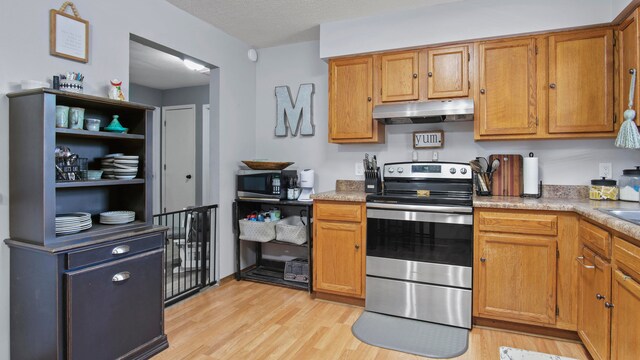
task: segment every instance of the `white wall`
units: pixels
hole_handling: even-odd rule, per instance
[[[357,179],[354,173],[354,164],[361,161],[364,153],[377,154],[379,162],[409,161],[413,150],[411,139],[413,131],[428,129],[443,129],[445,133],[445,147],[437,150],[441,161],[468,161],[477,156],[487,156],[494,153],[513,153],[525,155],[532,151],[540,158],[541,176],[544,183],[565,185],[588,184],[590,180],[598,176],[598,162],[612,162],[614,175],[621,174],[622,169],[640,165],[640,155],[638,151],[618,149],[613,146],[613,140],[565,140],[473,142],[473,122],[420,125],[404,125],[386,126],[386,143],[378,145],[340,145],[328,143],[328,112],[327,65],[319,56],[318,42],[308,42],[292,45],[261,49],[257,68],[256,93],[256,129],[257,157],[285,161],[295,161],[298,169],[311,168],[316,169],[316,191],[333,190],[336,179]],[[294,98],[300,83],[314,83],[316,89],[313,100],[316,135],[312,137],[290,137],[280,138],[274,136],[276,107],[274,87],[280,85],[289,85]],[[419,155],[420,160],[431,160],[432,151],[420,150]]]
[[[252,158],[256,151],[252,141],[246,141],[246,130],[252,138],[255,113],[255,65],[246,58],[247,45],[162,0],[151,0],[98,2],[87,0],[74,1],[82,17],[90,21],[90,63],[84,64],[49,56],[49,9],[60,7],[61,1],[31,0],[27,1],[2,2],[3,9],[0,13],[0,131],[0,240],[9,237],[8,195],[8,101],[5,94],[16,89],[15,84],[24,79],[46,80],[56,73],[76,70],[85,74],[85,93],[106,96],[107,81],[112,78],[128,79],[129,57],[129,32],[221,67],[212,76],[220,83],[219,100],[213,98],[219,93],[215,88],[211,95],[211,104],[216,105],[216,114],[212,114],[212,133],[218,138],[219,150],[211,162],[222,170],[219,179],[214,179],[214,193],[220,205],[219,218],[221,249],[221,276],[233,273],[233,246],[231,224],[231,206],[234,196],[235,183],[234,172],[240,159]],[[0,245],[0,302],[0,359],[9,359],[9,274],[8,247]]]
[[[612,6],[612,19],[616,17],[626,6],[630,4],[632,0],[611,0]]]
[[[466,0],[362,18],[320,24],[320,58],[327,58],[344,55],[457,41],[570,27],[610,22],[618,13],[612,16],[612,5],[610,1],[598,0]],[[617,5],[629,0],[614,0]]]

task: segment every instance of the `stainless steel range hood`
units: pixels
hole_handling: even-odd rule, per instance
[[[387,125],[400,124],[410,124],[433,123],[447,121],[473,121],[474,105],[473,99],[451,99],[449,100],[435,100],[423,102],[415,102],[399,104],[390,104],[376,105],[373,110],[373,118]]]

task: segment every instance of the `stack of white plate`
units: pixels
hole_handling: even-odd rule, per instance
[[[138,168],[139,156],[119,156],[114,158],[113,163],[114,168],[113,169],[114,175],[116,179],[121,179],[126,180],[135,178],[138,172]]]
[[[103,224],[113,225],[118,224],[124,224],[132,222],[135,220],[135,212],[131,211],[110,211],[106,212],[100,213],[100,223]]]
[[[102,158],[101,163],[101,170],[103,170],[103,177],[107,179],[116,179],[114,169],[115,167],[114,162],[115,158],[123,155],[123,153],[115,153],[113,154],[109,154]]]
[[[61,214],[56,216],[55,220],[56,228],[56,234],[62,235],[76,233],[91,228],[92,226],[91,214],[83,212],[74,212],[76,213]]]

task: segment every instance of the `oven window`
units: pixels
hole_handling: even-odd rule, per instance
[[[266,182],[264,176],[241,176],[242,186],[241,190],[246,191],[253,192],[266,193],[267,189],[266,188]]]
[[[463,266],[472,266],[473,254],[473,225],[448,224],[440,223],[367,218],[367,256],[374,256],[378,257]]]

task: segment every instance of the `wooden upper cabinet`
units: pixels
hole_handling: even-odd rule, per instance
[[[613,32],[610,28],[600,29],[553,35],[549,37],[549,133],[600,133],[613,132],[614,128],[613,109]]]
[[[419,51],[407,51],[405,52],[380,55],[380,63],[381,73],[380,77],[381,85],[381,102],[388,102],[417,100],[419,96],[418,65]]]
[[[475,97],[476,101],[476,132],[480,137],[484,135],[518,135],[537,134],[537,119],[536,58],[536,40],[532,38],[512,40],[483,42],[479,44],[479,69],[478,73],[479,81],[478,92]]]
[[[640,349],[640,315],[640,284],[630,277],[618,270],[616,270],[613,276],[612,297],[612,302],[614,306],[611,308],[612,312],[611,331],[611,358],[618,360],[627,360],[637,359]]]
[[[329,76],[329,142],[339,143],[384,142],[383,126],[372,119],[373,73],[373,59],[371,55],[362,57],[330,60],[329,65],[330,69]]]
[[[476,236],[476,260],[474,264],[478,277],[474,291],[477,297],[477,310],[474,315],[501,320],[538,324],[554,324],[556,319],[556,254],[557,244],[555,238],[547,238],[508,234],[494,234],[482,233]]]
[[[453,47],[435,48],[426,50],[427,58],[427,97],[431,99],[461,97],[468,97],[470,85],[469,78],[469,46],[455,46]]]
[[[619,49],[619,65],[620,71],[619,92],[620,96],[618,116],[620,123],[623,119],[622,116],[624,112],[628,107],[629,93],[631,77],[629,70],[634,69],[640,71],[639,65],[640,61],[640,35],[638,15],[640,10],[636,9],[631,15],[620,24],[618,29]],[[640,81],[637,80],[635,86],[634,101],[634,109],[637,115],[635,120],[638,125],[640,125],[640,88]]]

